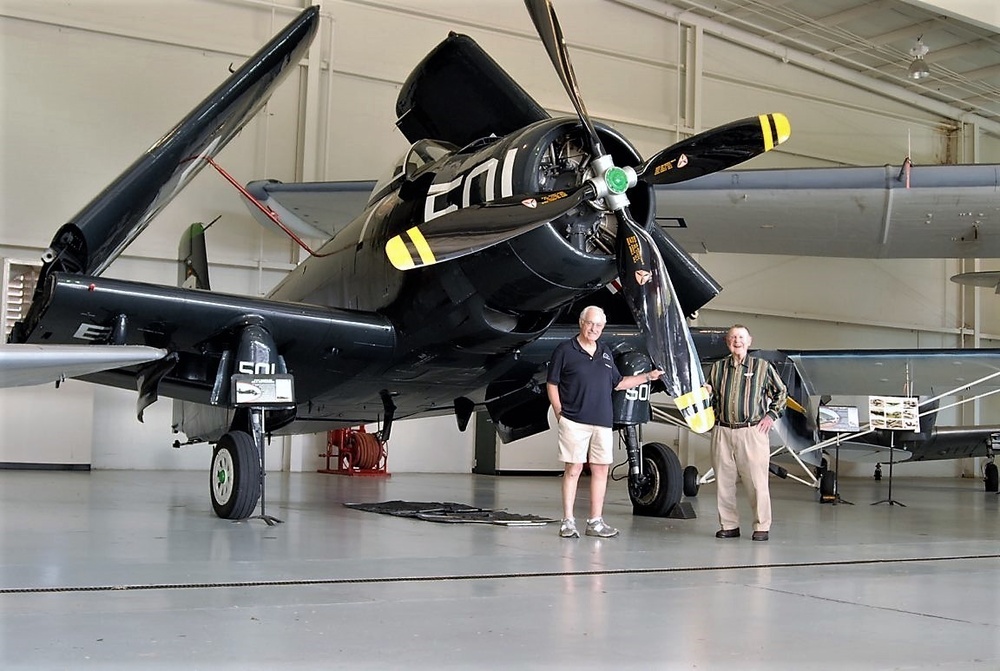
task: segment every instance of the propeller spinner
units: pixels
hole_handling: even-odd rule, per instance
[[[711,429],[715,421],[695,346],[679,301],[658,248],[649,233],[633,219],[626,192],[641,181],[650,185],[676,183],[729,168],[770,150],[788,139],[791,130],[787,117],[778,113],[749,117],[693,136],[662,150],[636,168],[616,166],[604,148],[582,100],[559,23],[549,0],[524,0],[547,53],[585,129],[592,157],[591,177],[576,187],[546,194],[527,194],[465,207],[422,224],[390,239],[385,250],[394,267],[405,270],[463,256],[505,241],[559,218],[585,201],[601,200],[617,219],[616,255],[622,292],[647,343],[648,352],[655,366],[665,373],[660,378],[691,429],[699,434]]]

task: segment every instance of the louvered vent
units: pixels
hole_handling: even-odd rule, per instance
[[[3,290],[3,310],[2,314],[4,341],[6,341],[15,322],[23,318],[27,313],[39,277],[40,265],[9,259],[4,259]]]

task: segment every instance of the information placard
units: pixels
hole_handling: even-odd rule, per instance
[[[241,406],[269,406],[280,405],[285,406],[294,404],[294,396],[293,375],[267,375],[233,374],[232,379],[232,397],[234,405]]]
[[[819,428],[822,431],[837,432],[856,432],[860,430],[859,417],[859,411],[857,406],[821,406],[819,409]]]
[[[919,400],[915,397],[901,397],[869,396],[869,421],[872,429],[879,429],[919,431]]]

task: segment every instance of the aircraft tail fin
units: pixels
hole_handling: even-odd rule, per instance
[[[44,255],[43,280],[51,272],[59,271],[92,275],[100,275],[111,263],[190,180],[204,167],[207,158],[214,157],[262,107],[272,91],[295,67],[307,50],[319,24],[319,8],[314,6],[305,10],[275,37],[254,55],[172,129],[156,142],[70,221],[59,229]],[[39,289],[46,283],[39,281]]]
[[[209,290],[210,286],[205,230],[213,224],[204,225],[198,221],[187,228],[181,236],[178,248],[178,285],[185,288]]]

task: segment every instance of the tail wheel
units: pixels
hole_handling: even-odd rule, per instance
[[[260,497],[260,464],[257,449],[251,436],[242,431],[233,431],[223,435],[214,448],[210,478],[210,492],[214,511],[219,518],[236,520],[248,518],[255,508]]]
[[[984,473],[985,491],[990,492],[998,492],[1000,489],[1000,476],[998,476],[998,466],[994,463],[987,463],[984,469]]]
[[[700,488],[698,481],[699,476],[697,467],[693,465],[688,465],[683,472],[683,492],[686,497],[696,497]]]
[[[664,444],[655,442],[644,445],[642,450],[643,472],[645,479],[638,492],[630,492],[634,515],[666,517],[681,498],[683,486],[682,469],[678,458],[674,452]]]

